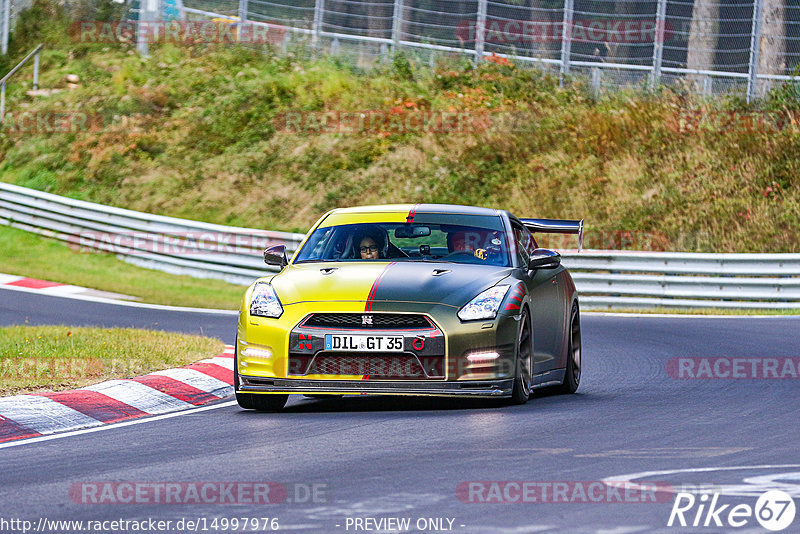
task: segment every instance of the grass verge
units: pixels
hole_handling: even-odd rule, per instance
[[[63,390],[80,387],[110,379],[136,376],[163,369],[183,366],[201,359],[219,355],[225,347],[221,341],[205,337],[157,331],[114,328],[110,329],[58,326],[13,326],[0,328],[0,395]]]
[[[41,237],[37,235],[5,226],[0,227],[0,273],[18,275],[75,285],[137,297],[142,302],[167,305],[223,309],[235,309],[239,306],[245,287],[216,280],[204,279],[175,275],[138,267],[121,261],[111,254],[103,254],[75,251],[63,243]]]

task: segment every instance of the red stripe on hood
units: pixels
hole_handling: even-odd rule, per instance
[[[374,298],[379,285],[382,279],[385,275],[391,266],[392,266],[397,262],[391,262],[385,267],[373,284],[370,290],[367,300],[365,304],[365,311],[371,311]]]

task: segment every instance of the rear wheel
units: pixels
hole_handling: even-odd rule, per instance
[[[530,394],[531,375],[532,367],[532,353],[531,328],[527,309],[522,312],[521,324],[518,337],[518,353],[516,361],[516,367],[511,400],[511,403],[519,405],[524,404],[528,401]]]
[[[570,323],[567,362],[564,379],[561,387],[561,391],[568,394],[575,393],[580,384],[582,365],[580,316],[577,304],[572,307]]]

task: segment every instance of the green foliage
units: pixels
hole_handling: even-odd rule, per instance
[[[433,67],[409,53],[396,53],[391,60],[369,69],[346,57],[307,58],[298,50],[282,56],[229,45],[153,45],[149,59],[139,58],[128,44],[101,46],[61,42],[44,51],[41,87],[60,89],[48,97],[28,97],[21,82],[9,85],[9,109],[38,112],[81,110],[101,117],[103,129],[65,134],[46,133],[0,134],[3,179],[61,194],[162,214],[253,227],[305,231],[327,208],[357,204],[428,201],[503,207],[523,216],[587,218],[587,236],[639,231],[653,238],[645,246],[671,250],[800,252],[800,139],[797,115],[800,99],[795,85],[779,86],[755,107],[734,97],[703,101],[664,87],[654,95],[637,88],[594,97],[580,77],[560,87],[554,76],[492,56],[477,66],[463,56],[437,55]],[[280,119],[286,112],[307,113],[318,123],[323,113],[360,115],[375,112],[401,120],[455,113],[468,126],[451,131],[410,127],[401,131],[379,127],[347,132],[287,129]],[[787,119],[752,129],[740,118],[767,112]],[[77,88],[66,88],[67,73],[81,77]],[[740,122],[719,119],[730,115]]]

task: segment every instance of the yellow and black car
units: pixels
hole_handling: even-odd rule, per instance
[[[337,209],[325,214],[312,228],[290,261],[282,244],[265,250],[265,262],[282,267],[279,273],[259,279],[246,290],[239,316],[234,371],[236,398],[242,408],[274,412],[283,408],[289,395],[359,394],[501,397],[518,404],[526,402],[533,388],[555,386],[570,394],[577,389],[581,378],[581,343],[579,306],[574,284],[558,253],[538,247],[533,232],[577,233],[582,242],[583,220],[519,219],[504,210],[450,205],[421,204],[373,206]]]

